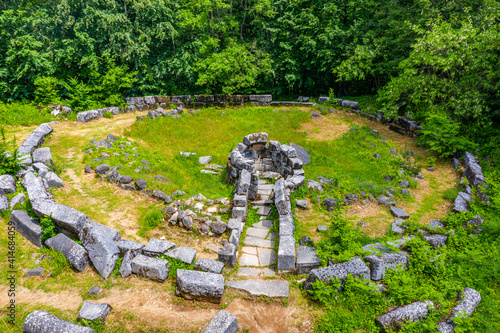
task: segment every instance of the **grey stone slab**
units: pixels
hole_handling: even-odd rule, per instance
[[[141,254],[144,247],[144,244],[135,241],[127,240],[120,240],[116,242],[116,244],[120,251],[120,255],[121,257],[125,256],[126,253],[129,252],[131,253],[132,257],[134,257],[138,254]]]
[[[262,228],[258,228],[248,227],[246,231],[246,235],[249,236],[265,239],[267,236],[270,230]]]
[[[48,200],[36,200],[34,203],[32,200],[32,206],[35,213],[41,218],[45,216],[50,216],[57,226],[76,236],[78,236],[83,229],[83,227],[90,222],[89,218],[83,213],[78,211],[71,207]]]
[[[274,265],[276,262],[276,254],[274,250],[272,249],[262,248],[258,248],[258,255],[260,266],[267,266]]]
[[[470,210],[469,202],[462,197],[464,196],[458,195],[457,196],[454,202],[454,204],[453,211],[458,212],[469,212]]]
[[[210,228],[213,233],[218,235],[222,234],[226,231],[227,227],[227,225],[225,222],[221,221],[215,221],[210,224]]]
[[[42,247],[43,246],[41,238],[43,231],[39,224],[28,215],[25,211],[20,210],[16,210],[11,213],[11,218],[10,220],[14,225],[16,229],[19,233],[33,244],[38,247]]]
[[[177,245],[173,243],[165,240],[163,240],[152,238],[143,249],[142,251],[144,255],[152,257],[157,256],[164,254]]]
[[[285,180],[282,178],[275,183],[275,196],[274,194],[275,200],[275,205],[280,215],[286,215],[289,213],[290,209],[290,204],[288,199],[287,192],[285,186]]]
[[[83,305],[79,312],[77,319],[79,321],[83,319],[89,321],[101,320],[101,322],[105,322],[106,317],[108,316],[112,308],[108,303],[95,303],[87,301],[84,301]]]
[[[236,194],[241,195],[245,195],[247,194],[251,184],[251,174],[248,170],[244,169],[243,169],[237,182],[236,187]]]
[[[430,300],[425,302],[415,302],[405,306],[400,307],[381,316],[376,319],[377,324],[379,325],[387,331],[392,330],[398,330],[402,328],[406,323],[411,322],[419,321],[425,318],[428,314],[428,309],[434,305]]]
[[[168,261],[166,260],[154,258],[146,256],[139,254],[133,260],[131,264],[133,273],[141,277],[144,277],[154,281],[163,282],[168,278],[169,268]]]
[[[196,249],[191,248],[187,247],[177,247],[177,248],[170,250],[164,254],[168,257],[177,259],[188,264],[192,263],[196,257],[196,253],[197,253]]]
[[[403,209],[394,207],[390,207],[391,212],[393,216],[399,219],[405,219],[409,218],[409,214],[404,211]]]
[[[75,333],[94,333],[94,329],[87,327],[81,326],[61,319],[45,311],[41,310],[36,310],[38,311],[31,312],[26,318],[23,324],[23,333],[64,333],[68,332]]]
[[[0,194],[8,194],[16,192],[16,180],[13,176],[9,175],[1,175],[0,178]]]
[[[291,236],[280,236],[279,240],[278,255],[278,263],[277,267],[278,271],[285,270],[295,270],[295,239]]]
[[[276,232],[270,232],[268,236],[267,235],[266,239],[269,240],[273,241],[278,238],[278,236]]]
[[[274,203],[274,201],[272,200],[263,200],[261,196],[261,200],[253,201],[250,203],[254,206],[252,207],[263,206],[268,206]]]
[[[431,230],[438,230],[442,228],[444,228],[444,224],[441,222],[437,220],[433,220],[428,224],[428,228]]]
[[[262,216],[267,217],[269,216],[271,212],[271,208],[267,206],[261,206],[257,211],[257,213],[255,214]]]
[[[297,207],[301,208],[302,209],[306,209],[307,207],[307,200],[300,200],[296,199],[296,203]]]
[[[242,220],[240,219],[230,218],[227,224],[227,228],[231,231],[236,230],[240,232],[240,234],[242,230],[241,228]]]
[[[389,269],[395,269],[398,265],[403,269],[405,269],[408,263],[408,257],[406,252],[400,253],[383,253],[382,256],[370,255],[364,259],[372,264],[371,280],[379,280],[385,277],[386,271]]]
[[[235,333],[238,328],[237,318],[232,314],[224,310],[220,310],[212,319],[202,332],[203,333]]]
[[[79,271],[84,271],[89,265],[88,251],[82,246],[78,244],[64,234],[59,234],[45,241],[45,245],[55,250],[59,250],[66,258],[75,269]]]
[[[271,241],[259,238],[247,236],[244,240],[243,242],[245,245],[252,246],[262,247],[269,248],[273,248],[274,246],[274,241]]]
[[[80,239],[83,245],[88,252],[91,261],[103,279],[107,279],[114,270],[120,252],[115,242],[109,235],[103,234],[99,228],[95,228],[91,223],[85,226],[80,234]]]
[[[259,276],[262,272],[263,271],[259,268],[249,267],[240,267],[238,270],[237,274],[240,276],[253,277],[259,277]]]
[[[217,274],[221,274],[223,270],[225,264],[221,262],[213,259],[203,258],[197,260],[194,266],[194,269],[197,270],[213,273]]]
[[[342,284],[349,274],[356,278],[365,279],[369,279],[370,275],[370,269],[361,259],[357,258],[350,261],[332,265],[325,267],[312,270],[304,285],[304,290],[312,290],[313,288],[312,283],[320,280],[327,283],[331,283],[331,278],[335,278],[339,279]]]
[[[176,287],[176,295],[189,299],[193,299],[212,302],[216,303],[220,303],[224,290],[225,278],[221,274],[179,269],[177,270]]]
[[[47,164],[45,165],[53,164],[53,160],[50,148],[48,147],[42,147],[44,148],[39,148],[34,150],[33,153],[33,162],[36,163],[40,163]]]
[[[233,244],[238,248],[240,243],[240,235],[239,231],[235,229],[236,230],[232,230],[229,238],[229,242]]]
[[[11,199],[10,204],[10,209],[13,210],[18,205],[23,205],[25,201],[25,197],[26,197],[24,193],[19,193]]]
[[[253,228],[258,228],[269,229],[273,227],[274,221],[272,220],[264,220],[257,222],[252,225]]]
[[[228,287],[234,289],[247,292],[252,296],[282,297],[289,297],[289,285],[288,281],[268,280],[241,280],[239,281],[228,281],[227,284]]]
[[[260,266],[258,256],[244,253],[240,255],[238,262],[240,266],[251,266],[256,267]]]
[[[320,267],[320,258],[316,254],[316,249],[312,247],[304,246],[298,246],[297,251],[297,258],[296,262],[297,274],[310,274],[311,270]]]
[[[241,252],[244,253],[250,254],[257,255],[257,247],[249,246],[244,246],[241,248]]]

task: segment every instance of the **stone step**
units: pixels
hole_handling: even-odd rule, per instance
[[[244,239],[243,243],[244,245],[261,247],[270,248],[274,248],[274,241],[267,240],[255,237],[248,236]]]
[[[257,215],[268,217],[269,216],[271,212],[271,208],[267,206],[261,206],[257,211]]]
[[[252,205],[255,206],[268,206],[274,203],[274,201],[272,200],[261,200],[263,199],[251,202]]]
[[[274,188],[274,184],[259,184],[258,189],[258,191],[272,191]]]
[[[248,227],[246,231],[246,235],[249,236],[265,239],[268,235],[269,231],[268,229],[260,228]]]
[[[248,280],[230,281],[226,282],[228,287],[236,290],[244,291],[253,296],[281,297],[289,297],[289,285],[288,281],[268,280],[252,280]]]
[[[273,220],[269,220],[265,219],[253,224],[252,228],[262,228],[269,229],[273,227]]]
[[[257,192],[257,195],[261,197],[261,198],[266,196],[269,197],[271,196],[272,192],[272,190],[260,189],[260,186]]]
[[[240,267],[238,270],[237,274],[238,276],[251,277],[266,277],[275,276],[275,267],[256,268],[252,267]]]

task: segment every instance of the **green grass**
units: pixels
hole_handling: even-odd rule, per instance
[[[7,103],[0,102],[0,125],[20,125],[25,126],[34,125],[38,125],[45,122],[49,122],[55,119],[45,108],[39,111],[37,107],[33,104],[23,102],[19,102]]]

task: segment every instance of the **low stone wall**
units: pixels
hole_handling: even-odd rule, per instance
[[[272,101],[272,95],[192,95],[167,96],[165,95],[154,95],[156,96],[130,97],[125,99],[129,106],[129,111],[155,109],[159,107],[169,107],[170,103],[176,105],[183,104],[190,107],[213,107],[238,106],[242,106],[246,103],[254,104],[260,106],[268,106]]]

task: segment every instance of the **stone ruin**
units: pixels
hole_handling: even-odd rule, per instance
[[[268,133],[259,132],[247,135],[243,138],[243,142],[238,144],[229,155],[227,163],[227,170],[228,182],[235,185],[232,216],[228,224],[241,225],[246,218],[249,201],[260,200],[268,200],[277,207],[279,215],[279,243],[277,261],[278,272],[294,271],[296,267],[295,239],[293,233],[295,229],[290,200],[290,196],[292,191],[305,184],[305,175],[302,161],[298,156],[295,148],[277,141],[268,141]],[[274,200],[270,197],[264,198],[258,197],[259,177],[266,178],[280,178],[276,181],[273,192]],[[228,253],[230,261],[234,263],[236,259],[236,249],[242,229],[234,230],[234,243],[221,250],[224,254]]]

